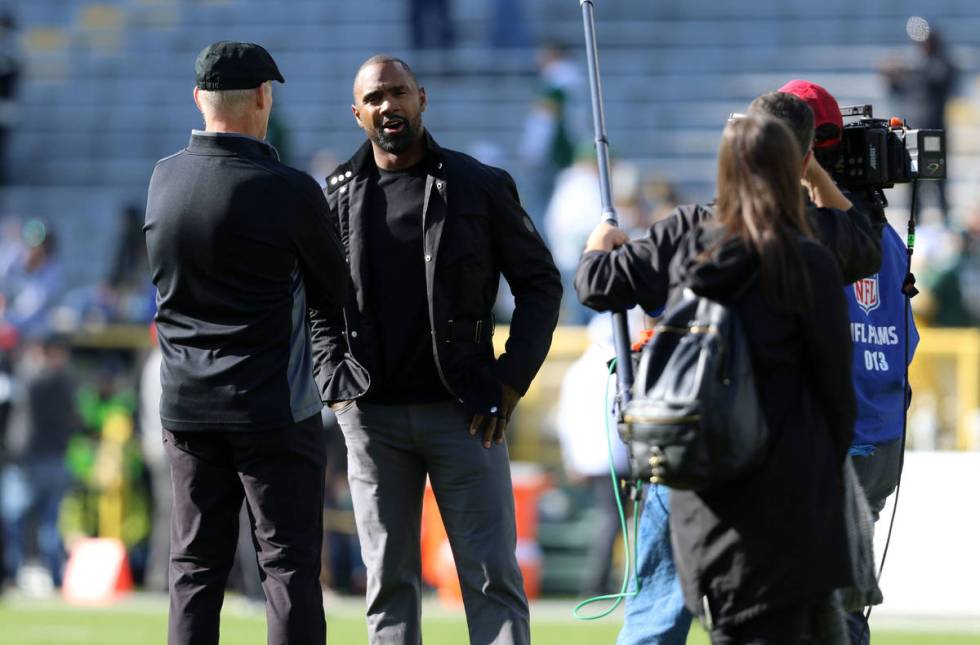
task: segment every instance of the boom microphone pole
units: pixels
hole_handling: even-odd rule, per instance
[[[593,0],[580,0],[583,18],[588,66],[596,150],[598,166],[602,213],[601,220],[618,227],[618,217],[612,202],[609,166],[608,138],[606,132],[598,63]],[[616,369],[620,410],[630,401],[634,379],[626,311],[619,311],[612,314],[616,357]]]

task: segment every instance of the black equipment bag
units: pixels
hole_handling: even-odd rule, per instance
[[[687,490],[703,490],[738,477],[760,463],[767,453],[768,431],[758,398],[748,345],[740,322],[730,308],[685,289],[682,296],[668,311],[656,328],[652,341],[644,348],[636,378],[635,397],[624,410],[624,422],[619,427],[620,436],[629,445],[632,474],[635,478]]]

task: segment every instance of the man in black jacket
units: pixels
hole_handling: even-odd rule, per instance
[[[513,496],[504,434],[509,417],[545,358],[558,317],[561,293],[560,278],[550,254],[521,205],[510,175],[460,153],[439,147],[421,124],[427,96],[404,60],[375,55],[360,67],[354,83],[353,115],[369,140],[328,178],[327,197],[332,219],[346,248],[352,283],[343,316],[314,311],[314,340],[317,377],[323,399],[336,411],[349,451],[349,477],[362,552],[368,571],[368,623],[371,643],[420,643],[420,518],[426,475],[431,482],[455,557],[472,643],[528,643],[528,606],[515,554],[516,541]],[[504,354],[494,358],[492,309],[502,272],[517,301]]]
[[[169,645],[217,644],[219,613],[236,546],[239,510],[245,497],[268,605],[268,642],[278,644],[326,642],[319,573],[326,442],[320,416],[322,406],[314,380],[308,305],[334,316],[346,296],[346,268],[338,238],[327,220],[327,206],[317,183],[308,175],[280,163],[275,149],[264,141],[272,103],[271,80],[285,82],[269,53],[253,43],[218,42],[206,48],[197,59],[194,98],[204,117],[206,131],[193,131],[188,148],[157,163],[149,187],[145,229],[152,278],[158,290],[156,320],[162,354],[160,414],[174,481],[171,540]]]
[[[670,287],[668,266],[690,230],[713,217],[713,204],[684,205],[652,226],[647,237],[630,241],[623,231],[604,223],[599,225],[590,236],[576,274],[575,284],[579,299],[586,305],[599,311],[624,310],[638,305],[650,313],[664,307]],[[781,119],[794,134],[805,157],[801,181],[806,189],[805,198],[807,215],[818,238],[831,252],[846,284],[876,273],[881,265],[881,232],[885,222],[879,217],[871,219],[840,192],[827,172],[813,159],[814,117],[812,110],[802,99],[784,92],[773,92],[758,97],[749,107],[749,113],[762,113]],[[640,593],[627,601],[624,626],[619,638],[621,644],[638,642],[672,645],[685,643],[692,615],[684,606],[670,546],[667,489],[655,485],[646,491],[638,545],[637,576],[641,583]]]

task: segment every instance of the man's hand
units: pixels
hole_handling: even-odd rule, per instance
[[[816,159],[811,157],[803,173],[802,183],[809,191],[813,202],[819,207],[833,208],[843,211],[849,210],[853,205],[838,188],[831,177],[823,167],[818,163]]]
[[[587,241],[585,251],[603,251],[608,252],[623,245],[629,241],[629,237],[620,229],[606,222],[602,222],[591,233]]]
[[[503,441],[505,431],[512,413],[520,399],[520,395],[507,384],[501,384],[502,394],[500,416],[493,416],[485,417],[478,414],[473,417],[469,430],[470,436],[476,436],[478,432],[482,432],[483,448],[490,448],[494,443],[499,444]]]

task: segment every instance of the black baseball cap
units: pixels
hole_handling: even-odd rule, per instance
[[[256,88],[265,81],[274,80],[284,83],[285,81],[271,55],[262,46],[252,43],[225,41],[220,41],[210,45],[202,50],[195,63],[195,74],[197,87],[204,90],[235,90]]]

